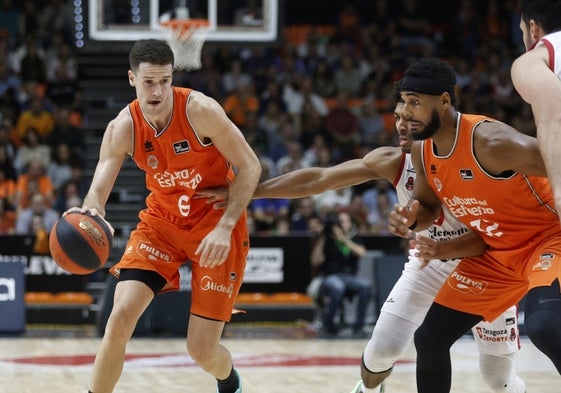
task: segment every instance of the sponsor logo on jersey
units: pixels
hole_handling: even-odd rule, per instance
[[[473,173],[471,169],[460,169],[460,176],[462,180],[473,180],[474,178]]]
[[[436,165],[432,164],[430,166],[430,172],[431,174],[435,174],[437,173],[437,169]]]
[[[153,169],[155,169],[157,168],[159,163],[157,157],[154,155],[149,155],[147,159],[147,165]]]
[[[467,293],[480,294],[484,292],[488,284],[488,282],[478,279],[472,278],[460,270],[456,269],[449,276],[447,280],[448,283],[451,287],[460,292]]]
[[[180,154],[191,151],[190,150],[190,147],[188,141],[186,140],[182,140],[184,141],[180,141],[173,143],[173,147],[175,154]]]
[[[153,175],[154,179],[157,181],[160,187],[165,188],[174,187],[178,185],[184,187],[188,189],[196,189],[197,185],[202,181],[202,177],[199,173],[195,173],[195,170],[185,169],[171,172],[166,171],[159,173]]]
[[[494,342],[505,342],[510,340],[512,341],[511,335],[508,334],[508,330],[504,329],[489,329],[485,327],[480,326],[476,326],[476,331],[478,336],[481,341]]]
[[[463,217],[469,215],[475,216],[490,215],[494,215],[494,211],[490,206],[489,208],[486,200],[480,200],[476,198],[470,197],[464,198],[456,196],[452,196],[451,198],[445,197],[443,199],[444,204],[448,207],[450,212],[456,217]]]
[[[230,299],[233,294],[233,283],[228,284],[230,285],[225,285],[221,283],[216,282],[209,276],[203,276],[200,283],[200,288],[204,291],[213,291],[215,292],[226,293]]]
[[[156,260],[162,261],[169,262],[171,259],[170,255],[163,251],[155,247],[149,243],[142,241],[140,241],[137,246],[137,253],[143,257],[153,261],[158,261]]]
[[[149,152],[154,150],[154,147],[152,142],[150,141],[146,141],[144,144],[144,148],[145,152]]]

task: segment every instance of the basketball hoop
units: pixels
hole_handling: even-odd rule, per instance
[[[173,19],[161,23],[162,28],[166,33],[167,40],[175,56],[175,69],[189,70],[200,69],[202,65],[201,60],[201,53],[204,42],[210,29],[208,20],[204,19]]]

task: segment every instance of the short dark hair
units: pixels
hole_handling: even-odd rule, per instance
[[[395,81],[393,85],[391,95],[392,102],[394,106],[400,103],[403,103],[404,101],[401,96],[401,81]]]
[[[129,61],[130,69],[135,73],[141,63],[147,63],[157,65],[167,65],[169,64],[174,65],[174,55],[169,45],[163,41],[152,39],[148,39],[144,40],[140,40],[135,43],[129,53]]]
[[[401,91],[408,90],[406,81],[419,81],[425,84],[433,82],[434,86],[427,91],[417,90],[419,92],[427,94],[440,94],[445,92],[449,93],[451,100],[451,104],[455,106],[456,100],[455,88],[456,84],[456,74],[452,67],[446,62],[440,59],[433,57],[421,59],[414,63],[406,69],[400,88]],[[424,90],[428,86],[423,86]]]
[[[543,29],[546,34],[561,29],[561,0],[520,0],[520,5],[522,20],[528,26],[531,19],[532,19]]]

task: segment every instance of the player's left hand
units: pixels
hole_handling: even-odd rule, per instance
[[[425,267],[429,263],[431,259],[437,258],[437,253],[438,241],[436,241],[427,237],[416,234],[414,238],[409,241],[409,244],[412,249],[414,249],[414,256],[420,259],[422,263],[421,269]]]
[[[200,256],[199,265],[203,267],[213,268],[220,265],[225,262],[230,250],[231,231],[218,227],[209,232],[208,234],[201,242],[194,254]]]

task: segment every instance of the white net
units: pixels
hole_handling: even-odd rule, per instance
[[[174,68],[180,70],[191,70],[200,69],[202,65],[201,58],[201,52],[207,35],[209,31],[208,21],[204,20],[190,19],[186,20],[173,20],[168,22],[162,23],[162,28],[166,33],[166,37],[175,57],[175,63]]]

